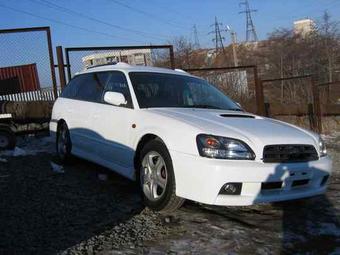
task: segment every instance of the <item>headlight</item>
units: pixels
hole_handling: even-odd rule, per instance
[[[321,137],[319,139],[319,147],[320,157],[323,157],[327,155],[327,151],[325,143]]]
[[[255,154],[248,145],[241,141],[236,139],[217,136],[201,134],[197,136],[197,143],[199,154],[204,157],[222,159],[248,160],[255,160]]]

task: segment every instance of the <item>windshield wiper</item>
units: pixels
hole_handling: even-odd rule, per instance
[[[216,106],[208,105],[200,104],[198,105],[186,105],[182,107],[189,108],[197,108],[212,109],[222,109]]]
[[[233,111],[238,111],[242,112],[245,110],[238,108],[231,108],[226,110]]]

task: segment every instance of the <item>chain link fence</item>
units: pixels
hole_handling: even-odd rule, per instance
[[[56,96],[56,84],[55,73],[53,65],[53,56],[51,39],[49,27],[38,27],[36,28],[30,28],[14,29],[0,30],[0,95],[14,95],[5,98],[14,100],[19,97],[13,96],[18,93],[24,93],[44,89],[44,91],[49,90],[53,91]]]

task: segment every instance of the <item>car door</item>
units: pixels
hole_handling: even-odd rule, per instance
[[[87,86],[88,80],[87,74],[82,74],[74,77],[68,84],[65,88],[59,100],[61,100],[63,105],[62,112],[60,115],[65,120],[69,130],[72,143],[72,153],[80,154],[76,152],[80,149],[86,148],[88,143],[87,142],[82,135],[84,130],[88,127],[89,123],[89,116],[88,112],[91,109],[84,110],[84,104],[86,104],[83,99],[82,95]]]
[[[93,128],[98,137],[97,143],[98,143],[97,152],[100,157],[115,170],[124,175],[130,175],[123,169],[133,169],[133,159],[134,153],[133,149],[128,146],[129,137],[134,113],[131,96],[125,74],[119,71],[110,71],[108,72],[98,72],[96,75],[96,80],[100,85],[97,86],[104,86],[104,89],[101,100],[101,104],[95,106],[93,115],[91,115],[91,121],[94,125]],[[105,103],[103,100],[104,94],[108,91],[118,92],[123,94],[127,102],[127,105],[116,106]]]
[[[67,106],[69,111],[70,111],[72,116],[70,124],[70,132],[72,144],[72,151],[80,156],[85,157],[90,157],[90,159],[95,159],[96,148],[94,147],[97,135],[93,129],[93,125],[91,117],[94,113],[95,104],[96,105],[100,99],[103,92],[104,87],[98,87],[94,79],[95,74],[91,73],[81,74],[78,83],[78,87],[76,95],[76,100],[73,100],[72,105]]]

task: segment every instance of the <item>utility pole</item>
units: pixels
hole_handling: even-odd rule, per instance
[[[235,31],[229,26],[227,26],[226,29],[226,31],[229,31],[231,36],[232,44],[233,55],[234,65],[235,67],[239,65],[238,60],[237,51],[236,46],[237,48],[237,35]]]
[[[195,24],[193,27],[194,43],[194,45],[193,45],[195,49],[199,49],[200,47],[200,45],[198,35],[197,28]]]
[[[214,24],[211,25],[211,27],[214,27],[214,30],[208,33],[210,34],[214,34],[215,36],[215,38],[211,40],[214,42],[215,42],[215,45],[216,55],[221,49],[224,55],[225,54],[224,45],[223,46],[223,41],[225,38],[221,36],[221,31],[220,26],[222,26],[222,23],[219,23],[217,19],[217,17],[215,17],[215,21]]]
[[[258,40],[257,34],[256,31],[252,18],[251,13],[256,12],[258,11],[250,8],[248,0],[245,0],[240,3],[240,6],[244,5],[245,6],[245,10],[238,13],[240,14],[245,13],[246,15],[246,41],[249,42],[257,42]]]

